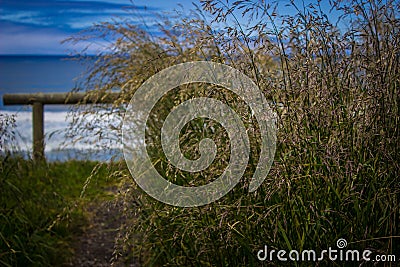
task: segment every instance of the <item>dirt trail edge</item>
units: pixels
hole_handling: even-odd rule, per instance
[[[119,230],[124,221],[124,217],[122,211],[122,200],[117,197],[115,199],[94,203],[88,206],[86,209],[89,214],[89,220],[87,228],[84,231],[76,240],[74,246],[75,256],[67,263],[63,266],[79,266],[83,267],[96,266],[100,267],[111,266],[130,266],[134,267],[141,266],[136,262],[124,262],[124,257],[119,257],[115,262],[114,255],[115,245]],[[109,191],[118,191],[113,188]]]

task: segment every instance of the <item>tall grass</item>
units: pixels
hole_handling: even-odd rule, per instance
[[[144,80],[164,68],[178,63],[196,60],[208,60],[225,63],[240,70],[252,78],[270,100],[279,117],[277,150],[273,166],[264,184],[254,193],[248,193],[247,186],[257,161],[260,133],[258,127],[237,96],[211,86],[194,84],[168,94],[153,111],[148,127],[149,152],[159,172],[176,183],[189,184],[193,181],[207,181],[223,171],[229,158],[224,151],[229,141],[224,130],[216,128],[214,121],[193,120],[181,135],[181,148],[188,156],[197,157],[197,140],[212,135],[219,148],[220,158],[205,172],[194,175],[180,171],[168,164],[160,148],[159,135],[160,126],[172,107],[187,99],[200,96],[214,97],[230,105],[242,116],[252,141],[252,155],[242,183],[217,202],[198,208],[176,208],[154,201],[133,184],[126,192],[127,211],[132,217],[121,240],[122,248],[134,247],[131,254],[147,265],[208,265],[229,266],[260,265],[255,253],[266,245],[274,250],[309,249],[323,250],[335,246],[336,239],[345,238],[352,249],[371,249],[374,253],[395,254],[400,251],[399,111],[400,59],[400,3],[396,1],[332,1],[330,6],[341,15],[339,23],[332,22],[318,2],[307,5],[291,1],[290,5],[296,14],[292,15],[277,14],[276,3],[246,0],[233,2],[205,0],[189,17],[169,18],[159,25],[162,37],[128,23],[106,23],[98,25],[88,32],[98,37],[114,35],[113,53],[100,55],[85,86],[99,96],[119,87],[122,95],[107,112],[123,118],[124,106]],[[78,137],[93,128],[78,121],[71,133]],[[120,136],[120,126],[101,130],[98,135],[111,130],[117,141]],[[93,106],[83,112],[96,114],[98,108]],[[76,41],[94,36],[88,34],[77,37]]]
[[[16,146],[14,137],[15,121],[13,117],[0,115],[0,145],[1,149],[0,162],[0,266],[61,266],[68,258],[74,256],[73,238],[82,232],[81,228],[86,224],[85,206],[91,201],[106,198],[104,189],[116,181],[108,179],[109,172],[105,165],[100,166],[95,162],[87,162],[71,160],[67,162],[37,162],[19,157],[15,150]],[[85,194],[81,197],[81,193],[86,179],[95,167],[98,166],[93,175],[96,182],[86,186]]]

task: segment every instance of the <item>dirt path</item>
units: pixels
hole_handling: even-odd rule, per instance
[[[75,257],[65,266],[80,266],[82,267],[97,266],[101,267],[106,266],[133,266],[135,267],[140,266],[136,263],[132,262],[126,262],[120,257],[116,262],[114,257],[115,243],[119,229],[123,221],[122,210],[122,201],[117,199],[109,201],[105,201],[99,204],[94,204],[87,207],[87,210],[90,215],[88,227],[85,229],[83,234],[77,238],[75,248]]]

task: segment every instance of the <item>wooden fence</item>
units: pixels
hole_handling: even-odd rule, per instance
[[[94,96],[87,93],[43,93],[23,94],[3,94],[3,105],[32,105],[32,113],[33,143],[33,156],[34,160],[45,160],[44,149],[44,105],[59,105],[82,104],[91,104],[95,103],[102,104],[113,103],[118,98],[119,94],[117,93],[110,93],[99,97],[98,95]]]

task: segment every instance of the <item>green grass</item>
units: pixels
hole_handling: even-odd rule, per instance
[[[33,161],[10,157],[1,157],[0,162],[0,265],[11,266],[52,266],[62,264],[68,257],[72,256],[71,241],[74,236],[80,233],[86,222],[86,215],[83,207],[90,202],[110,198],[104,189],[116,183],[107,178],[109,171],[105,165],[95,168],[98,163],[77,161],[43,163],[34,163]],[[82,190],[86,181],[94,169],[93,176],[83,195]]]

